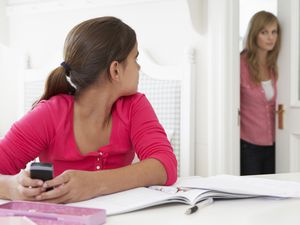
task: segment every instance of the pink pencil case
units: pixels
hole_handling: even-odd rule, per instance
[[[0,205],[0,216],[23,216],[27,217],[34,222],[39,225],[100,225],[106,223],[106,213],[104,209],[100,209],[80,207],[62,205],[58,204],[37,202],[19,201],[12,201]]]

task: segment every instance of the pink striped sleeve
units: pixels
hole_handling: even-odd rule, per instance
[[[147,99],[144,95],[140,95],[132,105],[131,114],[131,136],[132,142],[138,156],[142,160],[148,158],[154,158],[160,161],[163,165],[166,171],[168,177],[166,185],[172,185],[176,181],[177,177],[177,161],[170,143],[163,128],[160,124],[152,107]]]

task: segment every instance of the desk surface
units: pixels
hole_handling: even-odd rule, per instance
[[[183,225],[194,225],[198,224],[209,225],[251,225],[264,225],[268,224],[277,225],[284,225],[282,224],[293,225],[300,225],[300,215],[299,211],[300,207],[300,199],[293,199],[275,200],[257,198],[259,199],[222,200],[216,201],[210,205],[200,209],[192,215],[185,215],[185,211],[188,207],[187,205],[179,204],[174,204],[162,205],[125,214],[113,216],[108,216],[106,225],[139,225],[158,225],[162,224]],[[257,177],[269,178],[283,180],[300,181],[300,173],[291,173],[288,174],[262,175]]]
[[[299,211],[300,207],[300,199],[287,199],[281,200],[256,198],[258,199],[221,200],[217,201],[210,205],[200,209],[192,215],[186,215],[185,211],[190,206],[178,203],[157,206],[129,213],[107,217],[106,225],[159,225],[163,224],[180,225],[194,225],[198,224],[209,225],[255,225],[264,225],[268,224],[277,225],[300,225],[300,215]],[[287,174],[261,175],[257,177],[276,179],[281,180],[300,181],[300,173],[290,173]],[[0,200],[0,203],[5,201]]]

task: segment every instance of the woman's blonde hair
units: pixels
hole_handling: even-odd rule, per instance
[[[245,54],[248,62],[251,77],[254,83],[259,84],[262,80],[259,74],[259,68],[257,56],[258,45],[257,44],[257,37],[259,33],[267,26],[276,22],[277,26],[277,40],[273,49],[267,53],[267,63],[268,69],[273,71],[275,75],[275,79],[279,78],[278,77],[277,60],[280,48],[281,42],[281,31],[279,22],[276,16],[269,12],[264,11],[260,11],[255,14],[251,19],[248,29],[248,33],[246,41],[246,46],[244,50],[243,50],[241,54]]]

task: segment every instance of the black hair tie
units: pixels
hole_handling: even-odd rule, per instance
[[[65,71],[67,76],[69,76],[69,74],[71,70],[70,66],[66,63],[64,62],[63,61],[60,65],[64,68]]]

